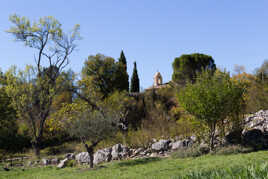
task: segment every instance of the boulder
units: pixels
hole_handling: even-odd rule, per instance
[[[121,144],[117,144],[113,146],[112,149],[111,156],[112,154],[112,159],[115,160],[116,160],[128,157],[129,155],[129,148]]]
[[[46,166],[50,164],[50,160],[46,159],[42,159],[41,161],[42,165]]]
[[[153,144],[152,145],[152,150],[157,151],[164,151],[168,150],[169,146],[170,140],[159,140],[159,141]]]
[[[88,152],[82,152],[80,153],[75,156],[75,160],[80,163],[89,163],[90,161],[89,155]]]
[[[261,110],[251,115],[244,119],[244,122],[245,126],[242,132],[242,143],[245,145],[250,146],[257,150],[257,149],[261,149],[268,148],[268,110]]]
[[[64,158],[67,158],[71,160],[75,159],[75,157],[74,153],[67,153]]]
[[[263,132],[268,132],[268,110],[264,111],[265,110],[261,110],[257,112],[244,119],[245,126],[243,132],[244,133],[249,130],[256,129],[257,129]]]
[[[173,143],[171,143],[171,149],[174,150],[180,149],[184,147],[183,141],[177,141]]]
[[[59,163],[59,159],[57,158],[53,158],[55,159],[51,159],[51,164],[53,165],[57,165]]]
[[[61,160],[57,167],[58,168],[64,168],[65,167],[67,162],[69,159],[67,158],[63,159],[65,160]]]
[[[112,149],[110,148],[104,148],[106,149],[99,150],[94,154],[94,158],[93,162],[94,164],[98,164],[103,162],[107,162],[111,161],[112,157],[111,153]]]

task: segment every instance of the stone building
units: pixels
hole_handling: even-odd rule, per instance
[[[156,72],[153,78],[154,84],[153,82],[153,86],[152,86],[145,90],[148,90],[161,88],[168,87],[166,86],[170,83],[163,83],[163,79],[161,74],[160,72]]]

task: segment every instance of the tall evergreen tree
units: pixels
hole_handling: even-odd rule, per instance
[[[139,78],[138,75],[137,69],[136,62],[134,62],[134,67],[132,76],[131,81],[131,87],[130,92],[140,92]]]
[[[125,71],[127,71],[127,63],[126,58],[124,54],[123,50],[122,50],[120,55],[119,62],[120,63],[124,66]]]
[[[125,87],[124,88],[124,90],[129,91],[129,76],[127,72],[127,63],[126,58],[122,49],[120,56],[119,61],[118,61],[120,69],[119,68],[118,78],[119,80],[117,81],[123,84],[121,86]]]

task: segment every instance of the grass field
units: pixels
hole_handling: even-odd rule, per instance
[[[22,169],[17,168],[7,172],[0,170],[0,178],[3,179],[7,178],[10,179],[70,179],[105,178],[105,179],[130,178],[136,179],[145,178],[218,178],[268,178],[268,151],[261,151],[247,154],[225,155],[207,155],[195,158],[176,159],[168,158],[164,159],[156,158],[151,158],[114,162],[101,165],[92,170],[82,167],[59,169],[54,168],[56,167],[35,168],[22,170]]]

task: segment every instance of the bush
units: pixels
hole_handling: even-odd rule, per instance
[[[209,147],[205,146],[193,146],[189,148],[180,149],[176,151],[171,155],[173,159],[174,158],[183,158],[194,157],[198,157],[202,155],[210,153],[209,152]]]
[[[66,163],[66,167],[75,167],[77,164],[75,160],[68,160]]]
[[[216,150],[212,152],[212,154],[221,155],[228,155],[242,153],[248,153],[253,151],[253,148],[245,147],[244,147],[240,145],[232,145],[224,147],[216,148]]]

